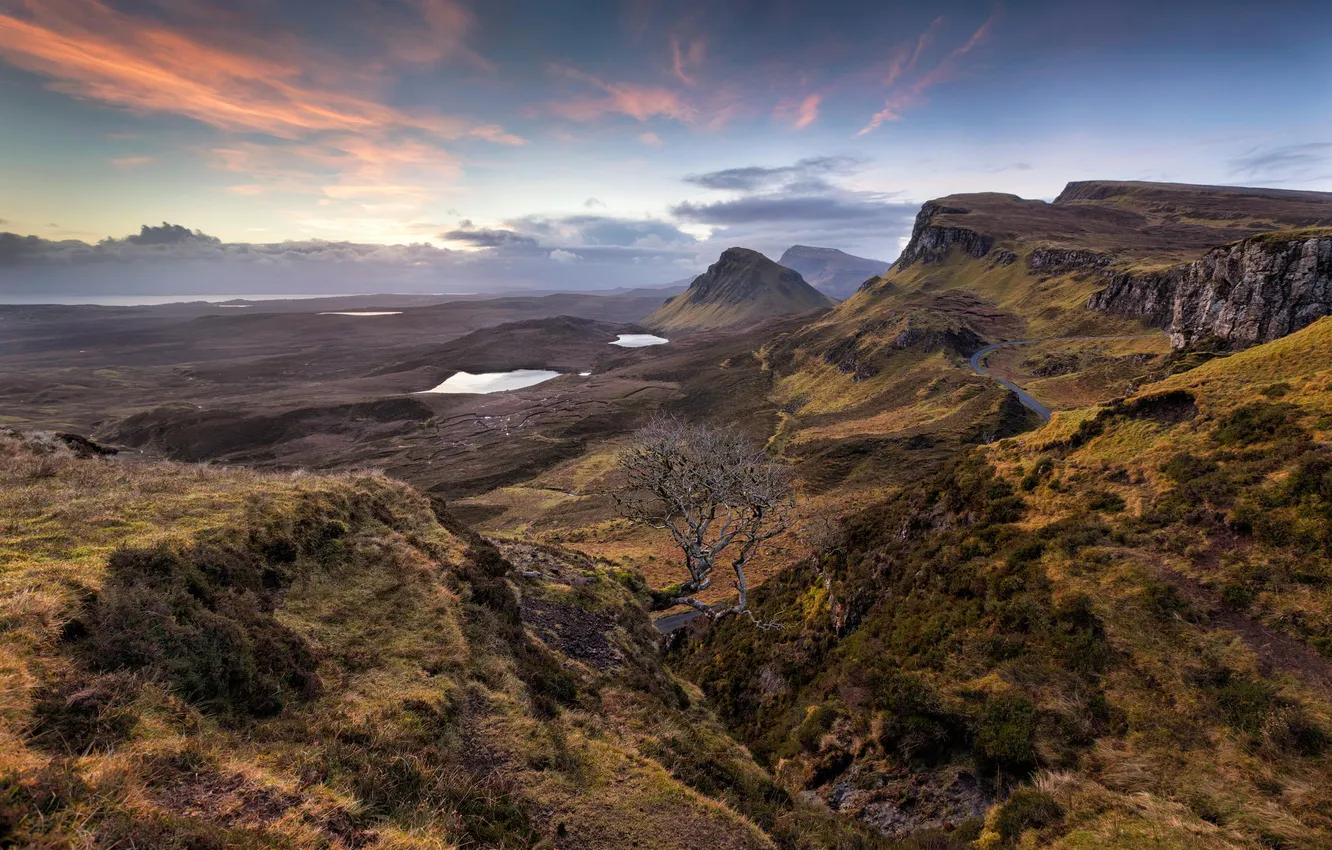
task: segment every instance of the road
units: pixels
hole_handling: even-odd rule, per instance
[[[973,354],[970,359],[970,368],[979,375],[992,378],[1016,394],[1023,405],[1037,414],[1043,421],[1048,422],[1052,414],[1052,410],[1038,401],[1015,383],[987,371],[982,364],[985,357],[990,353],[1000,348],[1028,344],[1048,342],[1103,341],[1154,338],[1161,334],[1144,334],[1138,335],[1103,336],[1085,336],[1016,340],[997,343],[984,347]]]
[[[668,634],[684,626],[703,613],[695,609],[691,609],[680,613],[660,617],[654,621],[654,625],[662,634]]]

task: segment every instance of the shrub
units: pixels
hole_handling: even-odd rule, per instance
[[[288,572],[246,549],[203,544],[181,551],[164,545],[155,548],[117,551],[109,559],[107,580],[88,610],[90,659],[95,666],[108,671],[139,671],[162,678],[190,701],[219,710],[265,716],[280,712],[289,696],[310,697],[320,690],[315,653],[303,638],[273,617],[273,592],[289,582]]]
[[[1222,590],[1222,601],[1228,607],[1239,610],[1247,609],[1254,601],[1256,594],[1253,588],[1244,583],[1234,582],[1225,585]]]
[[[1214,437],[1219,444],[1244,446],[1281,437],[1297,436],[1301,429],[1292,421],[1292,415],[1297,409],[1293,405],[1256,402],[1239,407],[1218,425]]]
[[[1041,481],[1048,478],[1054,467],[1054,460],[1048,455],[1040,458],[1033,467],[1021,481],[1021,489],[1029,492],[1035,490]]]
[[[1064,810],[1052,796],[1033,788],[1019,788],[999,808],[993,818],[992,828],[1006,844],[1014,845],[1026,829],[1042,829],[1061,823],[1064,816]]]
[[[1089,493],[1088,507],[1090,510],[1108,513],[1115,513],[1122,512],[1126,506],[1125,500],[1117,494],[1110,491],[1100,490]]]
[[[1146,608],[1158,618],[1165,619],[1172,617],[1187,610],[1188,604],[1173,585],[1150,580],[1144,584],[1144,599]]]
[[[1280,382],[1278,383],[1270,384],[1259,391],[1260,394],[1268,398],[1278,398],[1283,397],[1289,393],[1292,388],[1290,384],[1286,382]]]
[[[131,705],[139,689],[138,679],[126,674],[107,674],[87,680],[79,676],[34,693],[34,716],[33,743],[48,749],[62,750],[72,755],[81,755],[93,750],[106,749],[128,737],[139,719]]]
[[[1209,458],[1201,458],[1186,451],[1173,456],[1160,467],[1162,473],[1172,481],[1178,484],[1184,484],[1215,472],[1220,467],[1217,463]]]
[[[1214,698],[1228,725],[1237,730],[1253,735],[1260,733],[1267,721],[1279,704],[1274,689],[1265,682],[1243,677],[1227,677],[1226,681],[1216,689]]]
[[[1015,774],[1025,774],[1035,766],[1035,753],[1032,741],[1036,730],[1036,708],[1030,700],[1019,696],[991,697],[985,704],[976,727],[975,748],[980,760]]]

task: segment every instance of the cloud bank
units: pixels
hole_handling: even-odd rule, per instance
[[[143,225],[137,233],[96,243],[0,233],[0,293],[107,294],[317,294],[343,292],[499,292],[507,290],[562,289],[590,290],[668,284],[700,272],[726,248],[741,244],[777,258],[792,243],[835,247],[860,255],[889,257],[909,229],[918,206],[889,193],[850,188],[847,184],[867,163],[848,155],[803,158],[789,165],[747,165],[685,176],[681,185],[702,191],[697,197],[674,204],[663,215],[631,218],[588,212],[559,215],[529,215],[483,224],[466,219],[430,234],[433,242],[384,245],[342,241],[229,242],[180,224]]]

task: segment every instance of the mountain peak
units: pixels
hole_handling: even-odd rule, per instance
[[[645,325],[665,330],[695,330],[748,325],[776,316],[832,306],[833,301],[808,284],[798,271],[779,265],[757,251],[741,247],[727,248],[707,271],[695,279],[686,292],[671,299],[644,321]]]
[[[803,245],[794,245],[785,251],[779,261],[782,265],[800,272],[807,282],[825,294],[835,298],[843,299],[850,296],[867,280],[878,276],[887,270],[890,262],[855,256],[838,249]]]

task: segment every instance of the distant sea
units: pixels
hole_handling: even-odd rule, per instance
[[[120,307],[147,306],[197,302],[218,303],[234,301],[297,300],[369,297],[373,295],[394,295],[398,293],[273,294],[177,295],[80,295],[12,294],[0,292],[0,305],[54,305],[69,306],[78,305]],[[474,293],[404,293],[402,295],[433,296],[470,295]]]

